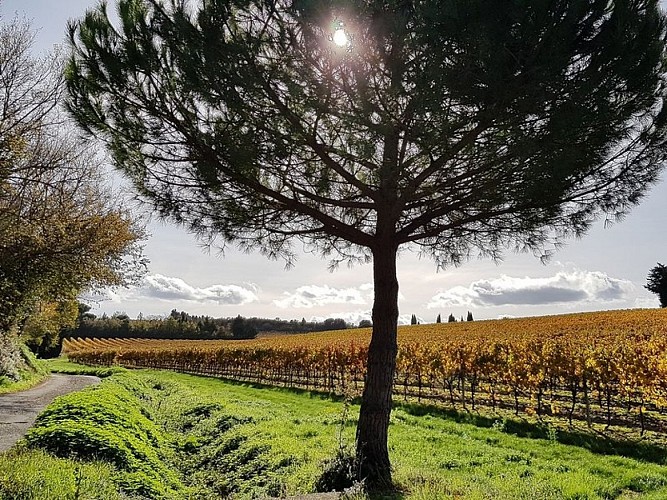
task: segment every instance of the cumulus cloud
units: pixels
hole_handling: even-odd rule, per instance
[[[326,285],[308,285],[299,287],[292,293],[288,292],[284,292],[281,299],[274,300],[274,304],[281,308],[310,308],[330,304],[346,304],[363,305],[368,303],[369,292],[372,297],[372,285],[365,284],[358,287],[348,288],[343,289],[330,287]]]
[[[144,277],[140,285],[131,288],[110,293],[112,300],[121,301],[132,301],[150,299],[155,299],[167,301],[180,301],[204,303],[217,303],[223,305],[241,305],[257,301],[257,287],[251,284],[246,286],[217,284],[205,288],[201,288],[190,285],[180,278],[166,276],[159,274],[152,274]]]
[[[337,312],[333,312],[325,316],[312,316],[310,320],[317,322],[322,322],[328,318],[339,318],[344,320],[348,325],[355,326],[359,324],[363,320],[371,320],[371,314],[370,310],[356,310],[358,311]]]
[[[496,279],[475,281],[467,287],[459,286],[439,293],[432,298],[427,305],[428,308],[479,306],[526,305],[541,305],[586,302],[607,302],[627,299],[629,294],[636,288],[630,281],[611,277],[604,273],[577,270],[559,272],[554,276],[543,278],[519,277],[502,276]]]

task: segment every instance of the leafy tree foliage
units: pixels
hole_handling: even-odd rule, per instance
[[[23,323],[21,329],[21,339],[33,351],[44,357],[54,351],[59,351],[59,344],[61,332],[74,328],[79,317],[78,302],[75,300],[56,302],[39,302]]]
[[[456,318],[455,317],[451,312],[448,318],[448,323],[456,322]]]
[[[442,321],[441,316],[439,313],[436,319],[436,323],[441,323]]]
[[[251,339],[256,337],[258,332],[252,325],[248,324],[244,318],[239,315],[232,322],[231,329],[233,338],[238,339]]]
[[[197,4],[173,0],[117,0],[121,22],[114,26],[101,5],[70,26],[72,55],[66,70],[70,111],[84,128],[106,140],[115,162],[156,210],[205,238],[293,260],[294,238],[334,260],[373,261],[374,281],[373,330],[357,434],[357,451],[362,473],[373,487],[391,480],[387,438],[397,346],[398,292],[396,261],[399,247],[417,247],[440,266],[457,265],[475,253],[498,258],[503,249],[531,250],[544,257],[563,237],[583,234],[597,216],[621,216],[637,203],[665,163],[665,21],[656,0],[604,0],[524,1],[450,0],[349,2],[345,0],[206,0]],[[333,44],[335,29],[347,31],[348,44]]]
[[[344,319],[340,318],[326,318],[323,322],[323,330],[337,330],[346,329],[348,326]]]
[[[473,321],[473,316],[472,312],[468,311],[467,314],[466,321]]]
[[[31,57],[32,33],[28,24],[16,19],[0,26],[0,189],[0,335],[5,335],[14,327],[22,323],[25,337],[32,345],[50,344],[61,327],[76,318],[76,295],[95,286],[119,285],[134,277],[141,254],[138,244],[144,233],[131,216],[106,193],[93,145],[77,138],[73,132],[67,132],[66,122],[58,110],[63,90],[60,59],[55,55],[44,61]]]
[[[667,266],[657,263],[657,265],[650,270],[645,287],[650,291],[658,296],[660,303],[660,307],[664,308],[667,307]]]

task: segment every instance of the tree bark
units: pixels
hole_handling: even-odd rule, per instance
[[[392,245],[380,246],[374,253],[373,267],[374,275],[374,302],[372,314],[373,326],[372,336],[368,352],[367,369],[356,437],[356,449],[360,476],[364,478],[368,487],[375,490],[392,487],[391,470],[387,442],[389,421],[392,404],[392,390],[396,364],[397,345],[398,297],[398,284],[396,268],[397,249]]]

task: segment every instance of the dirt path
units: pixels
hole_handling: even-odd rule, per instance
[[[0,452],[7,450],[17,442],[34,422],[38,414],[54,399],[58,396],[77,391],[89,385],[97,383],[101,380],[95,376],[72,375],[53,374],[46,381],[31,389],[17,393],[0,395]]]

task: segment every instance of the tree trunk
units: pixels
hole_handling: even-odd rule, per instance
[[[396,249],[388,245],[374,252],[374,302],[372,315],[373,325],[372,336],[368,352],[367,370],[357,430],[356,445],[360,476],[366,480],[366,484],[371,490],[391,487],[391,469],[388,452],[387,441],[389,421],[392,404],[392,388],[396,365],[397,345],[398,299],[398,283],[396,269]]]

